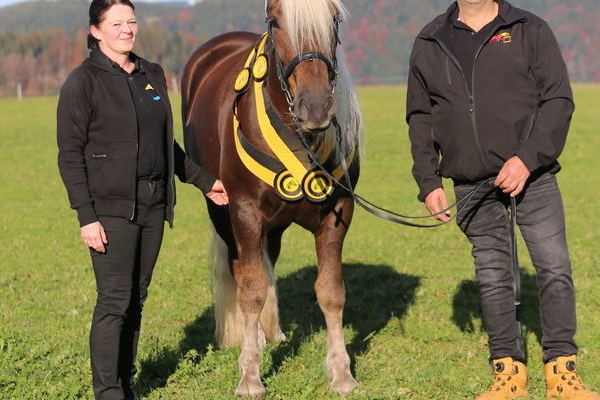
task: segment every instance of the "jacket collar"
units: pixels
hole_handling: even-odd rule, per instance
[[[108,72],[121,74],[123,70],[119,65],[103,53],[100,49],[96,47],[90,51],[90,54],[87,60],[88,62],[97,67]],[[131,52],[129,54],[130,60],[134,62],[135,66],[134,70],[138,70],[142,73],[145,73],[145,67],[144,69],[145,60],[135,54],[136,53]]]
[[[452,17],[458,10],[458,6],[457,2],[453,2],[443,15],[441,15],[436,18],[424,28],[419,36],[425,38],[434,38],[443,29],[453,22],[450,21]],[[527,20],[527,12],[513,6],[508,1],[502,0],[495,0],[499,5],[499,15],[502,26],[511,25],[517,22]]]

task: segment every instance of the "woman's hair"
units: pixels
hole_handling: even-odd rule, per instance
[[[92,26],[93,25],[97,27],[101,22],[105,13],[114,5],[118,4],[122,4],[130,7],[135,10],[133,3],[129,0],[93,0],[90,5],[89,12],[89,25]],[[90,33],[88,33],[87,40],[87,45],[88,49],[93,49],[98,47],[98,40]]]

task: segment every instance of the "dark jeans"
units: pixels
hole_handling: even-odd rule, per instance
[[[562,200],[554,174],[546,173],[528,183],[522,194],[517,197],[517,222],[537,273],[537,282],[539,290],[539,310],[543,334],[542,343],[545,363],[556,357],[577,354],[577,347],[573,338],[576,330],[575,297],[565,233],[565,224]],[[473,245],[472,253],[480,286],[481,304],[489,340],[489,347],[492,360],[509,356],[521,361],[527,361],[514,304],[513,275],[511,259],[511,233],[508,209],[511,199],[490,183],[467,204],[456,222]],[[455,184],[456,199],[464,198],[476,185],[470,184]]]
[[[104,254],[91,250],[98,295],[93,317],[90,335],[90,346],[94,393],[97,400],[128,400],[133,398],[132,379],[136,372],[135,362],[141,322],[141,314],[162,240],[164,227],[166,190],[164,181],[140,180],[138,184],[135,216],[133,221],[120,217],[100,216],[99,219],[106,232],[108,243]]]

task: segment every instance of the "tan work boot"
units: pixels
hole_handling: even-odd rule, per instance
[[[523,363],[514,360],[510,357],[499,359],[493,361],[495,380],[489,390],[476,398],[476,400],[505,400],[524,399],[528,396],[526,387],[527,381],[527,372],[526,367]]]
[[[554,361],[546,363],[544,368],[547,386],[547,399],[551,400],[556,399],[585,400],[600,400],[600,395],[586,388],[583,384],[577,372],[577,357],[575,355],[567,357],[559,357]]]

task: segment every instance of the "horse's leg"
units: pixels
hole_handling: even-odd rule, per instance
[[[227,208],[217,206],[207,199],[207,206],[211,220],[215,229],[211,249],[211,263],[213,278],[213,292],[214,314],[216,329],[215,333],[219,347],[224,348],[241,346],[243,334],[243,320],[237,297],[237,285],[233,277],[233,263],[237,258],[237,251],[233,234],[229,212]]]
[[[213,238],[213,242],[211,250],[213,273],[213,295],[215,311],[216,335],[219,346],[223,348],[238,346],[242,346],[244,323],[237,295],[237,285],[232,274],[234,261],[238,257],[228,211],[213,205],[208,201],[209,213],[217,234]],[[259,345],[263,348],[266,344],[266,340],[277,342],[285,341],[286,337],[280,329],[276,288],[276,281],[273,268],[279,254],[281,242],[281,236],[285,228],[279,228],[268,232],[264,246],[264,267],[268,282],[267,298],[260,317],[259,334]]]
[[[274,267],[280,254],[281,246],[281,241],[284,231],[290,226],[288,225],[282,227],[274,229],[268,232],[266,238],[267,238],[266,249],[271,263]]]
[[[315,289],[318,301],[326,321],[328,338],[328,352],[326,360],[327,370],[331,377],[331,389],[338,394],[347,394],[359,385],[352,375],[350,369],[350,359],[345,347],[343,328],[343,312],[345,300],[345,290],[342,273],[341,257],[343,242],[352,217],[353,206],[352,202],[342,198],[337,204],[334,211],[327,218],[322,225],[320,230],[315,236],[318,261],[318,275],[315,285]]]
[[[264,334],[268,340],[275,342],[285,341],[286,337],[280,328],[278,306],[274,268],[280,252],[282,235],[287,226],[274,229],[267,233],[265,244],[264,266],[268,279],[269,284],[267,298],[260,319],[261,325],[264,330]]]
[[[263,245],[262,230],[258,222],[259,218],[250,218],[247,209],[238,213],[243,216],[239,218],[233,217],[233,225],[237,246],[238,258],[233,265],[234,277],[237,284],[237,296],[243,319],[243,331],[242,348],[238,363],[242,376],[235,393],[239,396],[261,398],[265,396],[266,392],[260,378],[261,350],[261,342],[264,342],[264,335],[261,339],[260,316],[267,298],[268,282],[263,263]]]

